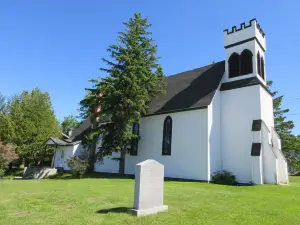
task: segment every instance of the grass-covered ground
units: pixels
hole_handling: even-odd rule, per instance
[[[291,184],[287,186],[266,185],[262,186],[226,186],[194,182],[165,181],[165,204],[169,206],[169,212],[147,217],[137,218],[126,213],[126,208],[131,207],[133,203],[134,180],[130,179],[104,178],[90,178],[77,180],[73,179],[57,180],[30,180],[18,181],[8,180],[0,181],[0,224],[6,225],[11,224],[73,224],[87,225],[94,224],[186,224],[190,225],[197,224],[300,224],[300,177],[291,177]]]

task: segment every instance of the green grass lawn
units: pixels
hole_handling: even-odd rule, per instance
[[[291,177],[291,184],[287,186],[266,185],[260,186],[226,186],[194,182],[165,181],[165,198],[164,203],[169,206],[169,211],[157,215],[137,218],[124,212],[127,207],[131,207],[133,203],[134,180],[130,179],[104,178],[100,179],[94,178],[75,180],[30,180],[18,181],[8,180],[0,181],[0,224],[6,225],[11,224],[73,224],[89,225],[94,224],[186,224],[190,225],[197,224],[300,224],[300,177]],[[96,211],[112,208],[120,208],[108,213],[100,213]]]

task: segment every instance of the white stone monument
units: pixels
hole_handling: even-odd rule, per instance
[[[159,212],[167,211],[169,206],[163,205],[164,180],[164,166],[156,161],[151,159],[149,159],[140,163],[136,165],[135,180],[134,203],[134,209],[129,209],[129,212],[137,216],[142,216],[146,215],[155,214]]]

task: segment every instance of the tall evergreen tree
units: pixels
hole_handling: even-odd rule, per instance
[[[132,132],[132,125],[135,123],[139,124],[141,116],[145,114],[147,110],[149,102],[159,93],[164,92],[164,76],[162,71],[162,67],[158,64],[158,57],[156,56],[157,46],[154,42],[148,29],[151,25],[139,13],[135,13],[133,18],[130,18],[128,22],[123,23],[126,27],[125,31],[119,33],[117,44],[110,45],[107,51],[110,53],[110,59],[102,59],[106,64],[107,68],[101,68],[101,71],[105,72],[109,75],[101,80],[93,80],[94,85],[92,89],[88,89],[88,94],[81,104],[84,116],[90,115],[94,118],[100,116],[91,139],[95,138],[100,132],[102,136],[102,143],[98,153],[98,158],[102,160],[104,156],[109,156],[114,152],[120,152],[122,156],[118,159],[120,162],[120,173],[123,174],[125,165],[125,154],[130,152],[131,148],[133,142],[137,142],[139,137]],[[95,110],[99,104],[101,107],[101,112],[99,115],[95,114]]]
[[[298,160],[298,155],[300,152],[300,138],[292,134],[292,130],[294,127],[294,122],[291,120],[287,120],[286,115],[289,111],[289,109],[283,109],[282,107],[283,95],[278,96],[278,92],[274,91],[273,93],[272,91],[273,100],[274,122],[276,132],[277,132],[281,139],[282,150],[284,154],[288,161],[289,165],[295,167],[299,167],[300,162]],[[273,83],[273,81],[268,81],[267,84],[268,88],[270,89]]]

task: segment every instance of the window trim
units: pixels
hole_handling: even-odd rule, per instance
[[[257,60],[256,58],[257,64],[257,74],[261,76],[261,59],[259,51],[257,54]]]
[[[163,128],[163,133],[162,150],[162,155],[165,156],[171,156],[172,148],[172,132],[173,122],[171,116],[168,115],[165,119],[164,121]],[[166,139],[166,135],[170,135],[170,144],[168,145],[168,149],[165,149],[166,147],[165,143]],[[167,129],[166,131],[167,122],[170,121],[170,134],[167,134]]]
[[[265,70],[264,59],[262,55],[260,62],[261,76],[264,81],[265,79]]]
[[[244,49],[241,54],[240,57],[240,76],[251,74],[253,73],[253,53],[248,49]],[[245,54],[249,54],[248,56],[252,58],[250,58],[251,60],[251,68],[248,69],[251,69],[251,72],[247,73],[249,72],[246,73],[242,70],[245,70],[245,63],[248,63],[247,59],[245,62],[244,60]]]
[[[234,52],[230,55],[230,56],[228,60],[228,66],[229,74],[229,78],[234,78],[239,77],[241,72],[240,69],[241,68],[240,61],[240,55],[238,53]],[[231,62],[231,61],[233,57],[237,57],[238,68],[236,68],[237,72],[237,75],[232,75]]]
[[[139,143],[138,139],[136,140],[135,138],[133,141],[132,139],[131,146],[130,155],[133,156],[137,156],[138,154],[138,141]],[[133,123],[132,127],[132,131],[133,135],[135,131],[135,127],[137,124],[137,131],[136,135],[139,136],[139,131],[140,127],[139,123]],[[136,151],[133,153],[132,149],[134,148],[132,147],[136,147]]]
[[[253,65],[254,61],[253,59],[253,55],[252,51],[246,48],[239,55],[237,52],[233,52],[228,59],[227,63],[228,67],[228,78],[231,79],[255,73],[254,72]],[[243,63],[242,56],[246,53],[251,53],[251,72],[249,73],[243,73],[243,66],[242,68]],[[238,68],[231,70],[231,66],[232,57],[237,57]],[[232,71],[234,71],[238,73],[237,75],[232,75]]]

